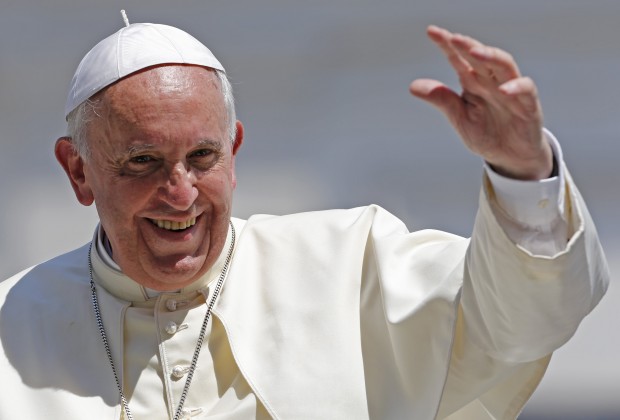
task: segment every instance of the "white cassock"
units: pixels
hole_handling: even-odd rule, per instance
[[[599,301],[607,287],[608,270],[592,221],[570,177],[562,169],[561,188],[535,188],[534,199],[532,214],[506,214],[504,207],[518,187],[500,195],[497,184],[513,181],[486,178],[471,241],[432,229],[409,233],[401,221],[377,206],[279,216],[254,216],[246,221],[233,219],[237,237],[230,270],[212,317],[185,405],[184,418],[207,419],[422,419],[515,419],[542,377],[552,352],[572,336],[581,320]],[[93,313],[89,283],[88,245],[27,270],[0,284],[0,419],[116,420],[122,417],[118,393]],[[92,261],[104,326],[134,419],[171,419],[181,394],[210,294],[223,266],[232,234],[213,268],[198,281],[180,292],[153,294],[122,274],[108,255],[99,229],[93,242]],[[544,209],[554,201],[562,204],[561,212]],[[521,216],[537,220],[524,229]]]

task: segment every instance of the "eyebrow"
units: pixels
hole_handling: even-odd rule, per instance
[[[130,155],[140,154],[146,151],[156,150],[157,146],[153,144],[134,144],[136,145],[131,145],[126,149],[126,153]],[[202,148],[207,147],[214,148],[218,150],[222,148],[221,142],[209,139],[204,139],[197,142],[196,148]]]
[[[131,155],[138,154],[155,149],[155,145],[151,144],[140,144],[138,145],[131,145],[126,149],[126,153]]]
[[[219,150],[222,146],[222,143],[214,140],[208,139],[203,139],[198,142],[197,147],[211,147]]]

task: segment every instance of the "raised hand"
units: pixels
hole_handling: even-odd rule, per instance
[[[470,37],[453,33],[435,26],[429,26],[427,33],[430,39],[438,45],[458,75],[463,92],[458,94],[439,81],[430,79],[419,79],[412,82],[409,88],[412,94],[434,105],[444,113],[469,149],[483,158],[500,174],[517,179],[534,180],[550,177],[553,167],[552,150],[544,137],[542,127],[542,111],[535,84],[530,78],[522,76],[512,56],[503,50],[485,45]]]

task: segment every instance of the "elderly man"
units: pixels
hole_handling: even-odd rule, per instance
[[[534,83],[521,75],[511,55],[467,37],[432,26],[427,31],[457,72],[464,91],[458,95],[436,80],[415,80],[410,92],[443,110],[470,149],[486,161],[479,211],[471,240],[431,230],[409,233],[400,221],[377,206],[279,216],[255,216],[246,221],[230,217],[235,183],[235,159],[244,139],[243,125],[236,120],[231,90],[222,66],[207,48],[185,32],[165,25],[131,24],[99,43],[84,57],[72,81],[66,108],[70,133],[57,141],[55,151],[80,204],[96,206],[101,221],[90,244],[20,273],[0,284],[0,389],[0,418],[53,419],[366,419],[515,419],[542,377],[552,352],[572,336],[581,320],[600,301],[609,281],[606,263],[586,207],[565,168],[558,144],[544,128]]]

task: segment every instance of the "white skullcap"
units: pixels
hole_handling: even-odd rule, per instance
[[[65,117],[83,102],[102,89],[124,77],[137,71],[151,66],[163,64],[190,64],[208,67],[218,70],[224,71],[223,67],[209,49],[191,35],[177,28],[168,25],[145,23],[136,23],[124,27],[114,34],[102,40],[85,55],[78,67],[72,79],[65,108]]]

